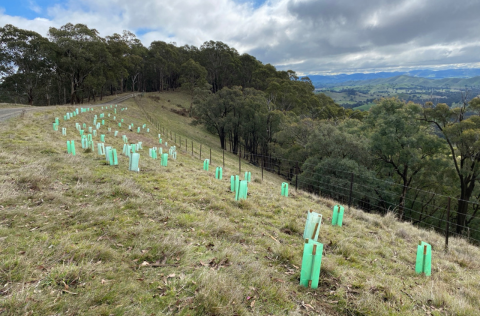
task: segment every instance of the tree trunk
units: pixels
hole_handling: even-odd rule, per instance
[[[71,84],[71,105],[75,104],[74,103],[75,90],[74,89],[74,82],[72,79]]]
[[[462,179],[461,187],[461,191],[460,198],[458,202],[458,210],[457,214],[456,233],[461,234],[466,226],[467,226],[466,219],[468,211],[469,201],[473,192],[475,185],[475,178],[473,175],[472,179]]]

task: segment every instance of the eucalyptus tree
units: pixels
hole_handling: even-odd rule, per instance
[[[40,94],[45,94],[48,103],[50,99],[48,92],[52,67],[50,57],[50,44],[47,39],[33,31],[20,29],[12,25],[6,25],[0,29],[0,76],[4,78],[2,85],[11,91],[16,91],[21,96],[25,96],[28,104],[33,105],[34,100],[38,98]]]
[[[478,209],[474,210],[469,214],[469,204],[474,194],[477,181],[480,181],[480,98],[476,97],[469,102],[467,100],[467,91],[463,95],[463,101],[460,107],[449,108],[447,104],[442,103],[435,105],[430,102],[426,103],[423,110],[423,120],[433,124],[440,131],[446,142],[450,153],[449,158],[455,169],[460,193],[458,201],[458,206],[456,220],[456,232],[460,234],[469,225],[471,221],[475,219]]]
[[[373,156],[380,162],[379,169],[386,169],[389,174],[391,170],[395,176],[399,178],[401,186],[401,191],[398,203],[398,216],[401,220],[404,214],[405,202],[406,196],[410,186],[416,177],[419,177],[426,168],[432,168],[437,162],[438,155],[442,152],[442,141],[434,134],[430,125],[421,120],[422,110],[421,106],[413,103],[406,103],[397,99],[384,99],[370,109],[369,114],[365,120],[365,125],[368,130],[367,134],[370,140],[370,150]]]
[[[88,28],[85,24],[74,24],[69,23],[59,28],[50,27],[48,34],[51,42],[55,44],[55,66],[57,71],[68,79],[70,86],[70,104],[79,103],[81,95],[79,93],[83,91],[85,79],[95,71],[103,66],[108,57],[108,53],[104,39],[100,37],[97,30]]]
[[[206,69],[197,62],[191,59],[190,59],[181,65],[180,71],[181,75],[180,80],[182,87],[189,93],[190,97],[190,108],[189,115],[192,115],[193,102],[195,90],[197,88],[206,87],[207,83],[206,79],[207,73]]]

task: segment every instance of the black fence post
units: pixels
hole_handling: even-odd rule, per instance
[[[241,173],[241,147],[239,150],[239,176]]]
[[[448,197],[447,212],[446,232],[445,241],[445,252],[448,252],[449,233],[450,213],[451,201],[451,197]]]
[[[354,174],[352,173],[351,174],[350,187],[349,200],[348,205],[348,209],[349,211],[351,206],[352,200],[353,186]]]
[[[212,163],[212,159],[211,148],[210,149],[210,154],[209,159],[210,165]]]

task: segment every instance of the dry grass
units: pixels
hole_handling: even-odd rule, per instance
[[[241,171],[252,171],[248,201],[236,202],[229,190],[229,176],[238,172],[238,158],[227,155],[223,181],[214,179],[214,168],[220,160],[215,159],[210,172],[202,171],[203,162],[180,149],[177,161],[169,159],[168,168],[160,167],[160,161],[148,158],[148,147],[157,146],[156,131],[139,135],[126,130],[126,125],[133,122],[137,127],[146,122],[133,101],[128,101],[128,111],[115,115],[125,120],[118,138],[112,136],[118,125],[107,117],[105,127],[106,141],[121,153],[122,144],[121,135],[126,134],[132,142],[143,140],[139,173],[128,172],[126,157],[119,156],[119,167],[107,166],[97,154],[82,152],[73,122],[91,123],[93,113],[83,114],[68,122],[61,121],[61,127],[67,127],[67,138],[51,130],[51,122],[55,116],[63,118],[63,108],[44,113],[29,113],[23,118],[17,118],[0,127],[0,297],[1,315],[318,315],[477,315],[480,304],[480,250],[460,239],[451,239],[449,253],[443,252],[443,237],[431,231],[417,229],[409,224],[397,222],[392,214],[380,216],[352,209],[346,213],[343,228],[329,226],[335,202],[302,192],[291,192],[290,198],[281,198],[279,190],[282,179],[266,173],[262,182],[259,169],[245,163]],[[317,291],[299,287],[303,229],[306,212],[312,208],[325,216],[319,238],[324,247],[320,285]],[[433,246],[432,277],[417,276],[414,271],[417,240],[425,240]],[[77,156],[66,155],[66,139],[75,139]],[[185,134],[194,134],[194,128],[184,124]],[[199,132],[198,137],[210,138]]]

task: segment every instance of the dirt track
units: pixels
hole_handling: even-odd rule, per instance
[[[4,121],[10,118],[18,116],[24,111],[39,111],[50,110],[55,106],[42,106],[40,107],[32,106],[29,107],[4,108],[0,108],[0,122]],[[75,105],[78,107],[88,107],[86,106],[94,107],[103,105],[108,104],[118,104],[126,100],[135,96],[135,94],[128,94],[130,95],[118,97],[107,102],[99,104],[91,105]],[[66,104],[61,106],[72,106],[68,104]]]

